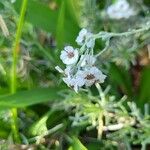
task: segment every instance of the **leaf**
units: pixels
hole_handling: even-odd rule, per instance
[[[127,70],[126,70],[122,68],[120,68],[114,64],[111,64],[111,67],[109,71],[110,72],[110,76],[111,82],[112,80],[115,84],[116,85],[120,87],[124,90],[125,94],[128,94],[128,96],[132,96],[133,92],[132,94],[133,90],[132,92],[132,84],[131,80],[130,75]]]
[[[63,125],[65,123],[64,121],[65,117],[64,119],[65,114],[64,111],[56,111],[52,109],[45,114],[37,121],[30,127],[29,132],[30,134],[34,136],[39,135],[41,135],[47,132],[48,130],[53,128],[59,124],[61,124],[63,121]]]
[[[32,24],[36,27],[39,27],[43,29],[48,32],[51,31],[49,32],[55,33],[56,29],[57,20],[58,14],[58,10],[56,9],[57,10],[52,10],[47,6],[39,2],[32,0],[30,0],[28,4],[27,9],[26,20]],[[14,5],[16,9],[19,13],[20,9],[19,11],[20,8],[21,2],[20,0],[17,0],[15,4]]]
[[[36,104],[45,102],[52,101],[60,99],[60,96],[58,94],[59,89],[57,88],[40,88],[42,89],[38,88],[40,89],[34,89],[26,91],[21,91],[11,95],[11,94],[3,96],[0,96],[0,106],[1,108],[6,107],[24,107]]]
[[[58,44],[58,45],[60,48],[63,44],[63,42],[64,38],[63,40],[64,36],[63,38],[64,34],[64,29],[65,15],[65,1],[62,1],[59,13],[57,25],[56,37]]]
[[[38,135],[42,135],[40,134],[44,133],[48,131],[46,123],[47,123],[48,118],[52,113],[52,111],[49,111],[49,112],[45,114],[42,118],[39,119],[41,120],[39,120],[32,125],[30,129],[30,133],[35,136]]]
[[[68,149],[71,150],[87,150],[87,148],[82,144],[78,138],[74,137],[73,136],[73,141],[72,146]]]
[[[77,1],[73,0],[66,0],[65,2],[66,6],[65,19],[66,17],[65,22],[65,31],[64,35],[66,35],[66,39],[65,42],[71,44],[75,46],[75,42],[76,36],[77,36],[80,29],[79,26],[79,15],[77,15],[77,11],[80,11],[75,9],[77,8],[73,7],[76,5]]]
[[[75,39],[79,31],[79,25],[77,19],[77,17],[75,17],[75,9],[72,8],[72,5],[70,1],[69,3],[70,0],[61,1],[57,2],[58,8],[54,10],[52,10],[47,6],[38,1],[30,0],[30,2],[28,4],[27,12],[26,16],[26,20],[32,24],[33,26],[38,27],[44,30],[53,34],[57,37],[56,38],[58,45],[63,46],[64,46],[65,43],[68,43],[74,45],[75,43]],[[15,4],[14,5],[16,10],[19,12],[20,4],[21,6],[21,1],[19,0],[17,0]],[[72,3],[76,3],[75,1],[71,0],[72,2]]]
[[[59,45],[60,48],[61,46],[62,48],[63,44],[68,43],[74,45],[75,45],[75,39],[79,31],[79,16],[77,15],[77,11],[74,6],[76,3],[75,1],[71,0],[65,0],[60,3],[60,9],[58,18],[57,27],[56,35],[57,41]]]
[[[11,129],[10,130],[10,125],[9,121],[4,120],[5,113],[4,115],[3,111],[2,113],[0,109],[0,116],[3,116],[3,118],[0,118],[0,138],[7,138],[9,134]]]
[[[149,102],[150,100],[150,67],[146,67],[142,72],[141,76],[140,87],[138,97],[138,101],[140,104],[144,104],[145,102]]]

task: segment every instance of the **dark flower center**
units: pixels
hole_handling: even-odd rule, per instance
[[[85,78],[85,79],[90,80],[94,79],[96,77],[92,74],[88,74]]]
[[[74,57],[74,53],[72,52],[70,52],[67,54],[68,58],[73,58]]]

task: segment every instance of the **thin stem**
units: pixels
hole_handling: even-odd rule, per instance
[[[60,123],[62,124],[59,124],[49,130],[38,136],[34,137],[30,139],[29,138],[29,142],[30,142],[34,141],[39,140],[45,136],[52,134],[56,132],[64,127],[64,124]]]
[[[97,126],[98,132],[98,139],[100,140],[102,138],[103,128],[104,124],[103,119],[103,112],[101,112],[99,113],[98,122],[98,128]]]
[[[104,92],[103,92],[101,87],[99,83],[95,83],[95,85],[99,93],[100,99],[101,97],[102,102],[105,102],[105,96]]]
[[[100,56],[102,54],[107,50],[109,49],[110,43],[110,39],[113,37],[119,37],[126,36],[126,37],[131,35],[136,34],[150,30],[150,25],[148,25],[144,27],[136,30],[133,30],[121,33],[117,33],[105,32],[99,32],[99,33],[94,35],[94,37],[93,35],[94,39],[98,39],[101,38],[106,41],[105,48],[96,55],[96,57]]]
[[[132,30],[127,32],[121,33],[112,33],[110,34],[112,38],[113,37],[118,37],[123,36],[127,36],[139,33],[144,32],[150,29],[150,26],[146,26],[148,27],[140,28],[142,29]]]
[[[105,48],[99,52],[96,56],[97,57],[104,53],[109,47],[110,43],[110,38],[106,41],[105,46]]]
[[[127,36],[139,33],[144,32],[150,30],[150,25],[146,25],[145,27],[141,28],[136,30],[136,29],[129,31],[121,33],[117,33],[107,32],[99,32],[99,33],[94,35],[95,40],[96,39],[101,38],[107,38],[116,37]]]
[[[17,66],[19,51],[19,45],[21,37],[22,30],[24,21],[25,14],[27,6],[27,4],[28,0],[23,0],[22,4],[21,11],[20,15],[17,29],[16,33],[16,37],[14,42],[13,45],[12,54],[13,52],[13,60],[12,64],[10,78],[11,76],[11,84],[10,86],[11,94],[14,94],[16,92],[17,86],[17,80],[16,82],[17,76]],[[11,110],[12,118],[12,130],[14,137],[14,138],[16,142],[20,142],[19,133],[17,123],[17,110],[18,109],[14,108]]]
[[[26,12],[27,2],[29,0],[23,0],[21,11],[20,17],[19,20],[16,34],[16,38],[13,45],[13,51],[12,49],[13,53],[13,60],[12,64],[11,77],[11,93],[15,93],[16,91],[16,75],[17,63],[19,51],[19,44],[21,36],[23,25],[25,13]]]

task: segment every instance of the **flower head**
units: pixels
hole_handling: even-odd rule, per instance
[[[117,19],[128,18],[136,14],[135,10],[131,7],[130,7],[129,3],[125,0],[119,0],[114,4],[113,4],[107,8],[107,12],[108,16],[112,19]]]
[[[77,49],[75,49],[71,46],[66,46],[63,51],[61,51],[60,59],[62,60],[64,64],[69,65],[75,64],[78,60],[79,54]]]
[[[125,0],[118,0],[116,4],[115,3],[116,9],[120,10],[118,9],[121,9],[123,11],[125,11],[129,9],[130,7],[129,3]]]
[[[96,83],[103,83],[106,77],[106,75],[105,75],[96,67],[93,67],[89,68],[85,69],[87,70],[81,71],[78,73],[85,81],[85,85],[87,86],[91,86]]]
[[[78,92],[79,88],[83,86],[85,84],[85,80],[84,80],[79,76],[78,76],[71,78],[72,77],[67,77],[63,78],[63,80],[67,85],[75,90],[75,92]]]
[[[78,37],[76,39],[77,44],[81,46],[83,45],[87,35],[88,32],[84,27],[79,33]]]
[[[77,44],[81,46],[85,43],[88,49],[89,48],[93,48],[95,44],[95,40],[92,38],[91,38],[93,34],[89,32],[84,28],[79,32],[78,38],[77,36],[76,40]]]
[[[95,42],[95,40],[91,38],[88,39],[86,44],[87,48],[94,48]]]
[[[106,77],[96,66],[95,68],[96,56],[95,58],[93,54],[93,50],[95,43],[95,39],[92,33],[88,32],[86,29],[82,29],[79,34],[76,40],[77,43],[82,46],[84,46],[80,48],[80,52],[79,54],[78,49],[75,49],[71,46],[66,46],[63,51],[61,51],[60,59],[62,60],[65,65],[66,63],[66,68],[63,70],[58,66],[55,67],[56,70],[63,74],[64,77],[62,78],[63,80],[67,85],[75,90],[75,92],[78,92],[79,89],[84,86],[91,86],[96,83],[103,83]]]
[[[67,66],[64,71],[64,75],[68,77],[71,77],[72,76],[73,68],[71,66]]]
[[[82,67],[87,66],[85,65],[92,66],[95,64],[96,60],[96,58],[94,56],[90,55],[82,55],[80,59],[82,61],[81,66]]]

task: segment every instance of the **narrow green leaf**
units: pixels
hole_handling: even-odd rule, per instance
[[[113,64],[111,64],[111,67],[109,71],[110,72],[110,76],[111,82],[112,80],[115,84],[116,85],[122,88],[127,95],[128,93],[128,96],[132,96],[133,92],[132,94],[133,90],[132,89],[132,84],[131,80],[130,75],[127,70],[123,69],[124,68],[119,68],[119,67]]]
[[[71,150],[87,150],[87,149],[80,141],[77,137],[73,137],[73,141],[72,146],[68,149]]]
[[[30,129],[30,133],[35,136],[38,135],[42,135],[40,134],[44,133],[48,131],[47,126],[46,124],[49,116],[51,115],[52,111],[49,111],[49,112],[45,114],[42,118],[39,119],[41,120],[39,120],[32,125]]]
[[[47,31],[48,32],[50,32],[55,33],[56,29],[57,20],[58,16],[58,10],[56,9],[57,10],[52,10],[47,6],[37,1],[31,0],[30,1],[28,4],[26,18],[27,22],[28,21],[32,24],[37,27],[39,27]],[[21,3],[21,1],[19,0],[17,0],[15,4],[14,5],[17,11],[19,12],[20,7]]]
[[[150,67],[146,67],[142,72],[141,76],[140,87],[138,96],[138,100],[140,104],[144,104],[145,102],[149,102],[150,100]]]
[[[57,25],[56,38],[58,43],[58,47],[59,47],[63,46],[64,36],[64,29],[65,15],[65,1],[62,1],[60,8],[58,19]]]
[[[59,7],[55,10],[52,10],[47,6],[38,1],[30,0],[30,3],[28,3],[27,13],[26,16],[26,20],[32,24],[34,26],[42,29],[55,35],[59,46],[61,45],[61,46],[67,43],[74,45],[75,45],[75,39],[79,31],[79,26],[77,18],[77,15],[75,15],[75,8],[73,7],[75,2],[76,1],[69,2],[69,0],[61,1],[57,2],[58,6]],[[16,10],[19,12],[21,1],[19,0],[17,0],[15,4],[14,5]]]
[[[27,91],[23,91],[15,93],[17,94],[12,94],[11,96],[11,94],[3,96],[0,96],[0,106],[1,108],[6,107],[24,107],[36,104],[45,102],[52,101],[60,99],[60,96],[58,94],[59,89],[57,88],[48,88],[42,89],[42,88],[40,89],[34,89]]]

